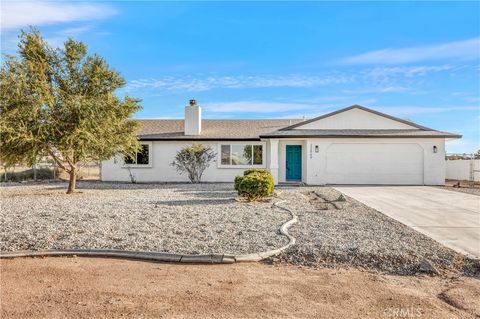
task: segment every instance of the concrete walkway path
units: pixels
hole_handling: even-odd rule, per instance
[[[419,186],[342,186],[334,188],[341,192],[403,223],[449,247],[459,252],[480,257],[480,197],[474,195],[440,189],[435,187]]]

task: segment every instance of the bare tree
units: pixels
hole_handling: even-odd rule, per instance
[[[180,150],[176,155],[174,161],[170,164],[175,167],[177,171],[181,174],[187,172],[189,179],[192,183],[199,183],[205,169],[209,167],[211,161],[216,157],[216,153],[209,146],[205,146],[201,144],[194,144]]]

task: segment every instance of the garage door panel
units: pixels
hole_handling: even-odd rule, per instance
[[[326,158],[326,179],[328,184],[423,184],[423,149],[417,144],[360,144],[334,143],[327,149]]]

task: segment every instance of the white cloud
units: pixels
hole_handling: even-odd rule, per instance
[[[356,104],[363,105],[373,105],[378,101],[373,98],[368,98],[352,95],[344,95],[342,96],[320,96],[316,97],[290,100],[291,102],[313,104],[316,109],[329,108],[342,108]]]
[[[326,97],[322,98],[314,98],[309,100],[291,101],[287,102],[265,101],[244,101],[222,102],[206,103],[201,106],[208,112],[213,113],[246,113],[250,114],[255,113],[259,114],[272,113],[282,113],[274,116],[276,118],[301,118],[304,116],[308,118],[318,116],[321,112],[325,113],[327,111],[342,108],[355,104],[370,105],[377,101],[374,99],[360,99],[354,98],[350,99],[346,97],[340,102],[338,97]],[[334,100],[337,102],[327,102],[330,100]]]
[[[394,106],[392,107],[372,107],[374,108],[391,115],[401,116],[408,115],[427,114],[442,113],[464,111],[480,111],[480,106],[453,106],[443,107],[431,106],[433,107],[425,106]]]
[[[295,103],[275,102],[253,101],[237,101],[235,102],[213,103],[207,103],[201,106],[207,111],[214,113],[268,113],[287,112],[292,111],[311,110],[319,108],[313,105],[307,104]]]
[[[36,26],[60,23],[64,23],[78,21],[85,21],[105,18],[116,14],[115,9],[108,5],[95,3],[73,3],[55,2],[33,1],[2,1],[1,20],[1,27],[2,31],[9,29],[24,28],[31,25]]]
[[[384,67],[375,67],[364,72],[364,76],[372,78],[400,77],[404,77],[408,78],[420,76],[424,76],[430,73],[440,72],[445,71],[450,71],[458,68],[451,65],[444,65],[430,66],[421,65],[417,66],[406,66]]]
[[[473,93],[472,95],[472,92],[468,92],[459,91],[455,92],[452,92],[451,95],[457,98],[459,98],[471,103],[478,102],[480,102],[480,94],[478,91]]]
[[[360,88],[343,90],[344,93],[353,94],[361,94],[380,93],[396,93],[407,92],[411,90],[410,88],[404,86],[394,85],[386,85],[382,86],[377,86]]]
[[[293,74],[282,76],[271,76],[267,75],[263,76],[206,76],[202,77],[200,76],[194,77],[190,76],[184,77],[166,77],[154,79],[145,79],[133,80],[128,83],[127,90],[146,88],[150,88],[161,89],[169,91],[179,90],[186,91],[205,91],[217,88],[228,88],[232,89],[255,88],[284,87],[313,87],[331,84],[337,84],[346,83],[352,80],[351,78],[343,75],[309,76],[297,75]]]
[[[93,29],[93,25],[86,25],[84,26],[75,27],[71,28],[67,28],[59,31],[45,38],[45,39],[51,46],[56,47],[63,47],[64,42],[69,38],[75,38]]]
[[[368,83],[368,86],[355,87],[343,90],[344,93],[355,94],[386,93],[397,93],[408,92],[417,94],[421,92],[415,84],[417,78],[426,76],[429,74],[448,71],[453,72],[462,68],[457,66],[447,65],[439,65],[433,66],[419,65],[417,66],[404,66],[378,67],[370,68],[359,72],[358,81],[360,84]]]
[[[64,29],[59,31],[58,34],[59,35],[67,37],[73,37],[78,36],[78,35],[89,31],[93,29],[93,26],[91,25],[84,25],[82,26],[81,26],[69,28]]]
[[[407,81],[413,81],[415,78],[425,76],[430,73],[456,70],[460,67],[449,65],[427,66],[420,65],[405,67],[379,67],[371,68],[361,71],[355,70],[337,71],[324,74],[312,75],[289,74],[285,75],[235,75],[229,76],[207,75],[183,76],[178,77],[172,76],[167,76],[159,78],[142,79],[132,80],[127,84],[126,91],[132,91],[140,89],[162,91],[180,91],[195,92],[208,91],[214,89],[238,89],[283,87],[296,88],[305,88],[349,84],[350,89],[341,91],[345,93],[361,94],[374,93],[391,93],[412,91],[410,87],[412,83],[403,83]],[[354,87],[355,84],[363,85],[368,82],[369,87]]]
[[[340,103],[344,104],[346,100],[350,99],[353,97],[348,97],[343,95],[341,96],[324,96],[309,98],[304,99],[296,100],[297,102],[306,103]]]
[[[472,38],[465,40],[438,44],[396,49],[391,48],[367,52],[362,54],[344,58],[339,60],[341,64],[396,64],[413,63],[423,61],[428,61],[449,59],[462,60],[476,60],[480,59],[480,38]]]

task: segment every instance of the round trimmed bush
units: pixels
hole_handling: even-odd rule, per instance
[[[246,170],[245,170],[243,175],[245,176],[250,174],[253,173],[267,174],[271,176],[270,172],[268,170],[264,169],[248,169]]]
[[[235,177],[235,184],[234,186],[239,195],[245,198],[250,201],[253,201],[272,195],[274,191],[274,180],[272,175],[266,170],[247,170],[244,172],[244,176],[239,176]]]

